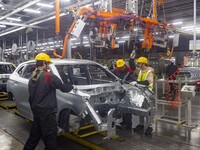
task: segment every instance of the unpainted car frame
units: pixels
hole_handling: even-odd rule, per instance
[[[53,64],[49,65],[49,71],[58,76],[62,81],[66,82],[70,80],[74,85],[75,89],[68,93],[64,93],[59,90],[56,91],[58,103],[58,111],[57,115],[58,121],[58,125],[66,131],[75,131],[81,126],[89,124],[94,124],[96,130],[100,132],[101,131],[107,131],[107,139],[116,134],[116,120],[121,118],[123,113],[129,113],[142,116],[147,117],[146,121],[150,121],[154,114],[154,109],[153,105],[154,97],[150,91],[145,87],[141,86],[137,84],[131,85],[126,83],[122,84],[120,79],[118,78],[111,72],[99,64],[95,62],[86,60],[82,60],[52,59]],[[7,89],[9,93],[13,95],[13,98],[16,102],[17,108],[20,114],[26,118],[33,120],[33,116],[30,107],[28,99],[29,98],[28,89],[28,82],[32,72],[35,68],[35,61],[31,60],[20,64],[13,73],[10,77],[7,83]],[[140,100],[145,100],[149,104],[149,108],[142,108],[136,105],[138,102],[141,103]],[[65,71],[64,72],[65,79],[62,75],[61,71]]]
[[[15,69],[15,65],[13,63],[9,62],[0,62],[0,93],[5,93],[7,92],[6,85],[7,81],[12,73],[13,73]]]

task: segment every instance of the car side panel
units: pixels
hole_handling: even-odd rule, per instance
[[[7,84],[8,92],[11,92],[13,95],[16,102],[17,108],[21,115],[27,118],[31,119],[30,114],[29,96],[28,91],[28,79],[25,79],[20,77],[15,74],[13,74],[10,79],[9,79]]]
[[[58,111],[62,111],[60,110],[67,108],[71,110],[76,114],[79,115],[84,111],[88,108],[87,107],[82,97],[74,94],[73,92],[68,93],[64,93],[59,90],[55,91],[57,92],[58,108]]]

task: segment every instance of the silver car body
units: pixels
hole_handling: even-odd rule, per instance
[[[121,84],[120,80],[116,76],[99,64],[95,62],[86,60],[82,60],[52,59],[53,64],[49,65],[49,69],[52,73],[56,75],[62,80],[61,74],[59,70],[66,70],[65,74],[74,85],[74,89],[68,93],[64,93],[59,90],[56,91],[58,103],[58,123],[60,120],[64,120],[63,115],[63,110],[70,110],[69,130],[72,131],[78,129],[82,125],[82,121],[85,124],[94,124],[96,129],[99,131],[107,131],[107,137],[109,138],[115,134],[115,130],[116,120],[120,118],[119,115],[113,115],[116,114],[130,113],[147,117],[153,117],[153,110],[152,100],[154,100],[151,92],[149,92],[147,88],[142,87],[138,85]],[[12,94],[16,102],[17,108],[20,114],[26,118],[33,120],[33,116],[30,107],[28,99],[29,99],[28,88],[28,82],[31,74],[35,67],[29,67],[35,65],[35,60],[25,62],[19,65],[10,77],[7,84],[7,88],[8,92]],[[145,109],[138,106],[136,104],[140,99],[145,100],[149,103],[149,108]]]
[[[14,64],[13,64],[9,62],[0,62],[0,86],[1,90],[0,91],[2,92],[6,92],[6,85],[7,81],[12,73],[14,72],[15,68]]]

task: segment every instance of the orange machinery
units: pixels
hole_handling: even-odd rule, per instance
[[[117,25],[116,20],[124,19],[129,21],[130,26],[129,30],[133,30],[135,21],[136,21],[140,22],[143,26],[144,30],[144,40],[142,44],[142,48],[146,48],[151,49],[154,40],[153,35],[154,32],[157,32],[157,28],[161,28],[165,33],[168,28],[167,23],[160,23],[157,19],[157,13],[156,8],[157,4],[157,0],[153,0],[154,7],[153,16],[152,18],[141,18],[134,14],[127,14],[124,9],[112,8],[112,11],[108,12],[101,11],[90,9],[92,8],[84,7],[80,8],[77,12],[77,14],[71,26],[66,34],[64,41],[63,52],[62,50],[62,55],[57,54],[56,49],[54,51],[54,56],[62,59],[66,56],[67,46],[69,38],[73,31],[78,25],[78,23],[82,22],[83,24],[88,21],[86,20],[89,19],[98,19],[99,24],[98,35],[102,36],[101,37],[101,40],[105,42],[107,39],[110,43],[110,48],[113,49],[115,48],[116,39],[115,34],[117,30]],[[59,34],[60,30],[60,20],[59,16],[60,10],[60,5],[59,0],[56,0],[56,33]],[[163,3],[163,0],[158,0],[159,5]],[[83,25],[82,27],[81,31],[83,29]]]

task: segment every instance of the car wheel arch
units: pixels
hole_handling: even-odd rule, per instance
[[[58,126],[63,129],[66,131],[64,132],[68,132],[70,128],[69,126],[70,122],[69,123],[70,119],[70,116],[71,114],[76,115],[72,109],[68,108],[63,108],[63,109],[59,111],[58,116]]]
[[[14,96],[12,92],[8,92],[8,100],[14,101],[14,99],[15,101]]]

